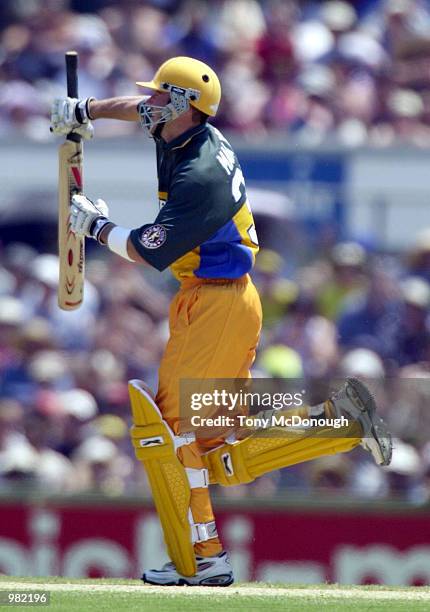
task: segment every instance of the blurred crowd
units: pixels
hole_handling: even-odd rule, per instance
[[[430,73],[428,67],[430,52],[430,8],[428,0],[331,0],[327,1],[259,0],[41,0],[3,0],[0,5],[0,136],[6,137],[18,133],[37,140],[49,140],[49,110],[53,97],[65,94],[64,50],[75,49],[80,53],[80,92],[82,96],[105,97],[136,94],[135,80],[149,80],[161,62],[174,55],[189,55],[207,62],[219,73],[223,88],[223,102],[215,124],[254,140],[273,132],[305,145],[335,143],[347,146],[373,145],[384,146],[397,142],[425,146],[430,145]],[[125,123],[110,123],[100,131],[100,135],[130,134],[138,125]]]
[[[0,495],[20,491],[47,493],[76,493],[97,492],[112,496],[149,494],[144,470],[134,458],[128,431],[131,424],[127,380],[140,377],[156,390],[157,369],[167,337],[168,302],[177,282],[105,253],[88,257],[85,301],[78,311],[62,312],[57,306],[58,259],[52,254],[39,254],[26,244],[12,243],[2,248],[0,272]],[[430,230],[422,231],[405,257],[390,257],[369,253],[357,242],[338,242],[323,251],[314,250],[311,257],[286,275],[285,262],[277,252],[263,249],[259,254],[253,277],[261,295],[265,322],[258,356],[253,369],[253,376],[331,380],[333,389],[349,374],[368,381],[376,395],[380,409],[395,435],[394,459],[390,468],[377,468],[366,451],[355,449],[352,453],[323,458],[262,477],[248,486],[216,489],[222,497],[275,498],[299,494],[360,499],[395,499],[419,505],[430,501],[430,413],[428,409],[430,394]]]

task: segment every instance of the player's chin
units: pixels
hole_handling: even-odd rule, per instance
[[[144,131],[148,136],[153,137],[155,136],[155,133],[157,129],[157,124],[153,124],[143,123],[141,125]]]
[[[153,138],[158,138],[162,137],[163,129],[165,124],[163,123],[154,123],[148,130],[148,134]]]

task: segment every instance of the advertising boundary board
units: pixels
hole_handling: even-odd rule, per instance
[[[346,511],[312,508],[262,509],[231,505],[217,510],[218,529],[231,557],[237,581],[259,581],[306,584],[331,582],[343,584],[430,585],[430,511],[415,512],[404,510],[388,512],[381,509],[370,512],[353,509]],[[139,577],[144,567],[159,567],[166,559],[161,533],[155,512],[149,504],[98,502],[71,503],[51,501],[36,501],[0,503],[0,573],[18,576],[116,577],[133,578]]]

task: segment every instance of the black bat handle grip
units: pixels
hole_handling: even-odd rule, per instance
[[[68,97],[78,98],[78,75],[77,71],[78,65],[78,53],[74,51],[70,51],[65,54],[66,65],[67,85],[67,93]]]
[[[78,96],[78,55],[76,51],[68,51],[65,55],[66,66],[67,88],[67,93],[68,97],[77,98]],[[78,134],[74,133],[67,134],[67,139],[76,142],[80,142],[81,138]]]

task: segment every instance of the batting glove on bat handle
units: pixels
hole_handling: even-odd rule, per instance
[[[50,130],[55,134],[59,134],[66,135],[71,132],[78,133],[83,139],[89,139],[93,137],[94,131],[89,112],[89,103],[95,98],[89,98],[82,100],[75,98],[65,97],[63,98],[56,98],[53,103],[51,109],[51,126]]]
[[[110,222],[108,218],[109,212],[108,206],[103,200],[99,199],[94,203],[88,198],[81,194],[72,195],[70,211],[70,222],[71,230],[78,235],[90,237],[96,240],[100,237],[100,233],[105,225]]]

